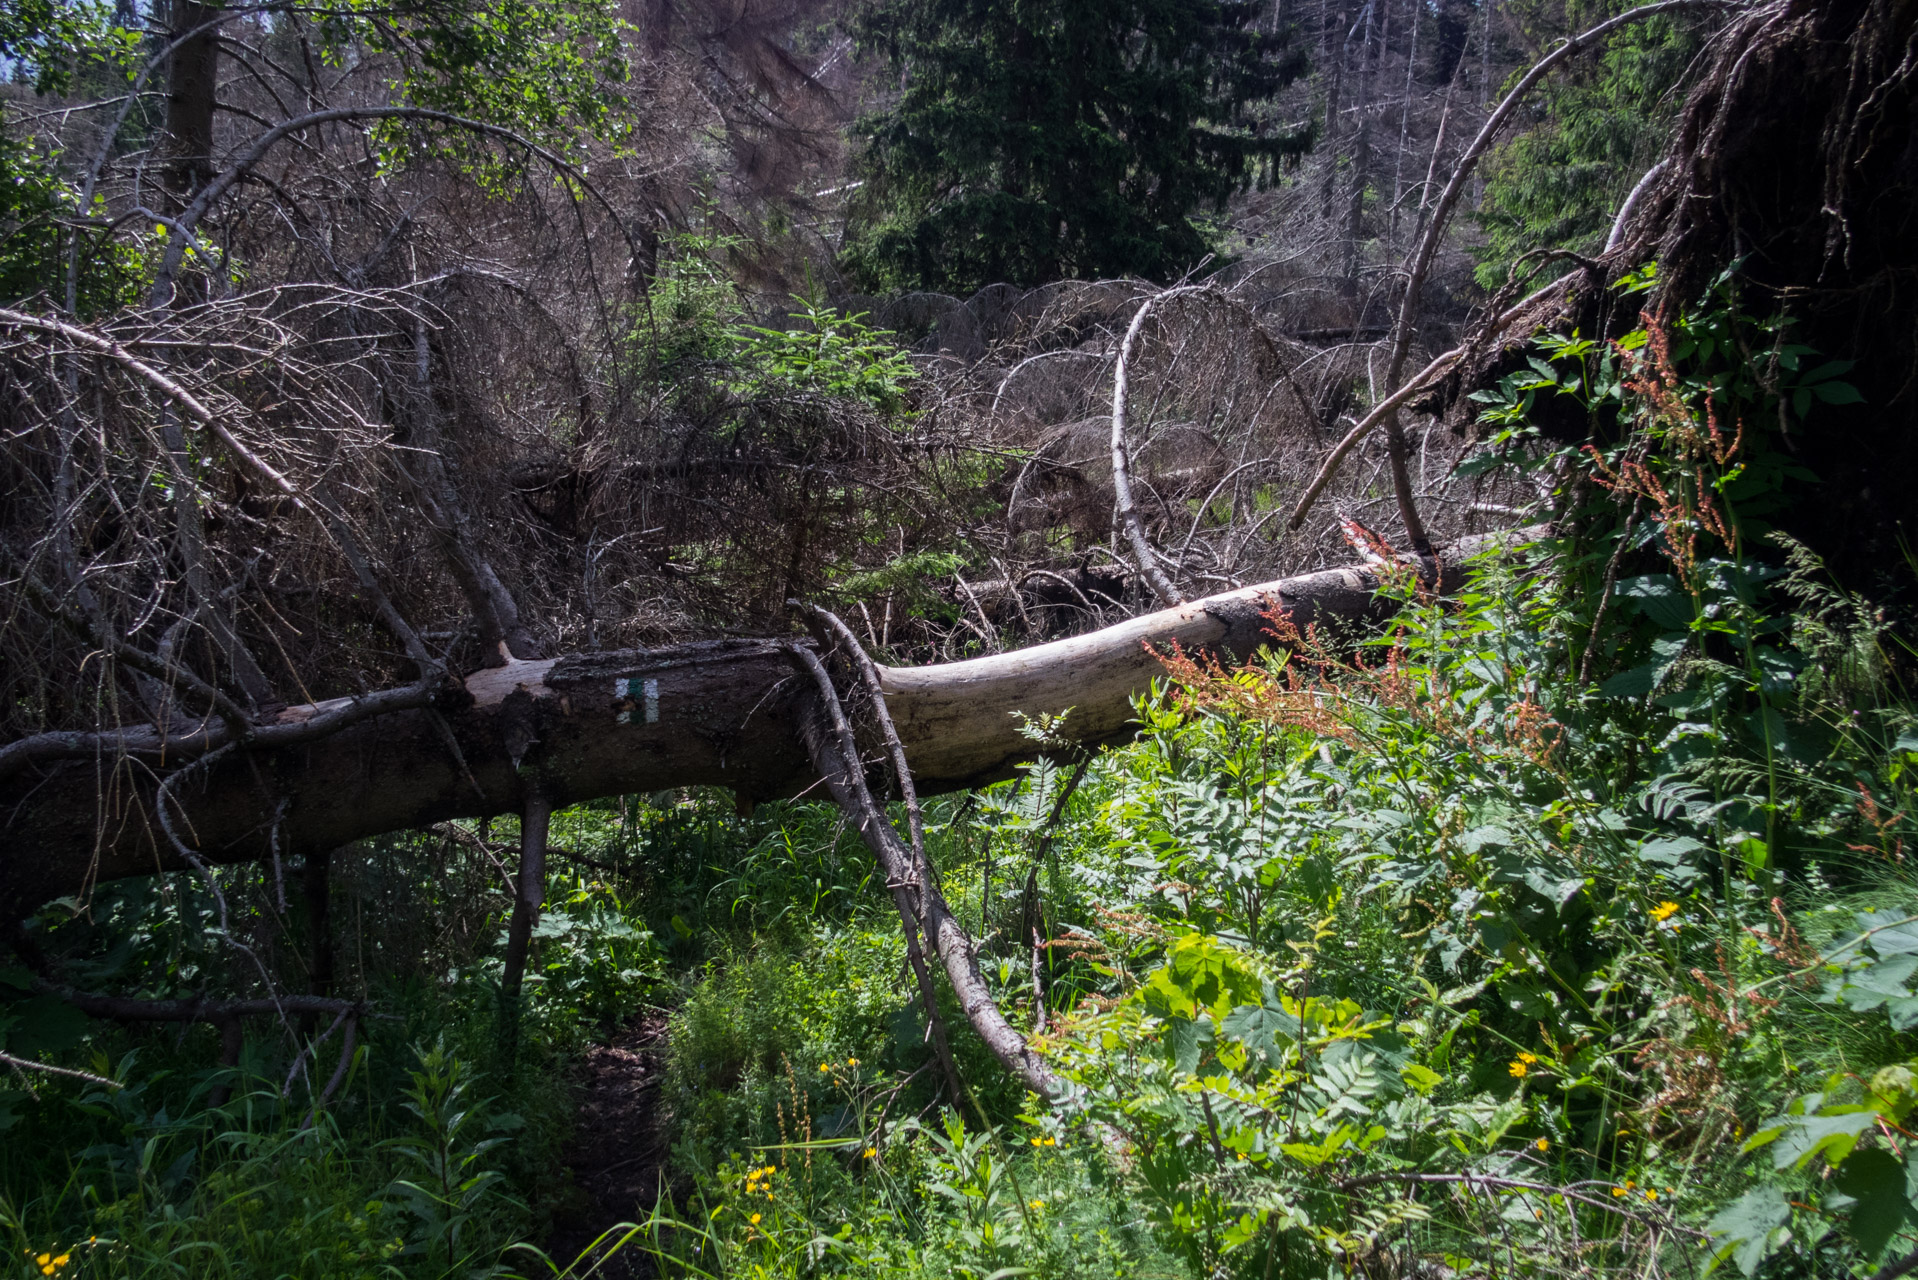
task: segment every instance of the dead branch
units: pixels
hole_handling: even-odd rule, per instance
[[[965,1097],[943,1017],[938,1007],[935,988],[919,942],[926,913],[922,889],[937,882],[924,850],[923,819],[904,750],[887,709],[877,669],[842,619],[821,607],[794,600],[788,602],[824,624],[840,641],[857,669],[870,701],[874,719],[886,741],[897,789],[906,808],[915,875],[911,881],[888,875],[888,886],[902,919],[909,965],[914,970],[928,1022],[928,1032],[955,1106]]]
[[[800,717],[800,730],[818,771],[836,800],[854,820],[891,886],[895,884],[916,900],[917,914],[934,955],[939,958],[968,1021],[1000,1063],[1042,1098],[1051,1098],[1059,1091],[1059,1082],[1025,1040],[1003,1017],[977,963],[975,943],[953,914],[931,876],[929,865],[916,862],[867,788],[851,730],[832,682],[816,655],[801,646],[788,647],[796,664],[811,677],[818,696]]]
[[[1162,604],[1173,607],[1184,599],[1165,575],[1145,535],[1144,527],[1133,499],[1126,433],[1129,404],[1128,372],[1142,327],[1156,303],[1209,288],[1203,285],[1177,287],[1154,295],[1139,306],[1126,330],[1115,367],[1113,384],[1111,450],[1117,514],[1134,552],[1136,568]]]

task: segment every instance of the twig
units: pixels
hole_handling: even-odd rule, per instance
[[[188,247],[194,243],[197,224],[219,197],[258,163],[285,137],[322,124],[354,120],[403,119],[443,124],[512,142],[544,161],[601,202],[636,252],[640,249],[620,212],[573,164],[511,130],[442,111],[415,107],[373,107],[365,108],[335,108],[312,112],[282,123],[257,136],[243,155],[201,189],[192,201],[176,218],[166,219],[173,231],[149,292],[149,305],[158,310],[172,301],[175,279]]]
[[[825,624],[846,646],[867,690],[876,723],[887,743],[897,787],[907,809],[909,834],[916,875],[903,878],[892,894],[902,919],[909,962],[919,983],[927,1018],[927,1028],[955,1105],[964,1097],[944,1020],[938,1008],[935,989],[918,940],[924,921],[923,893],[918,902],[911,901],[911,889],[933,883],[923,841],[923,818],[903,747],[889,713],[877,669],[847,625],[829,610],[794,599],[787,602]],[[851,743],[842,741],[842,751],[851,747]],[[851,763],[857,765],[856,751],[852,753]],[[888,873],[889,889],[895,878]]]
[[[19,1070],[31,1070],[85,1081],[117,1090],[124,1087],[121,1083],[89,1072],[29,1060],[0,1051],[0,1062]]]
[[[327,1084],[315,1102],[302,1125],[302,1130],[308,1129],[316,1122],[321,1109],[329,1102],[344,1081],[354,1056],[358,1023],[355,1019],[348,1021],[345,1029],[341,1054],[335,1069]]]

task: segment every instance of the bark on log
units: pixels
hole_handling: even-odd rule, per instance
[[[719,640],[658,649],[589,653],[480,670],[430,708],[409,708],[359,720],[330,736],[277,749],[235,750],[168,788],[176,828],[207,862],[231,863],[269,858],[277,817],[282,855],[315,853],[385,832],[520,810],[536,790],[559,806],[611,795],[698,785],[727,786],[749,801],[805,794],[819,785],[796,721],[803,703],[786,640]],[[1265,601],[1282,605],[1296,622],[1365,624],[1390,612],[1371,570],[1347,567],[1266,583],[1148,614],[1100,631],[991,657],[918,668],[880,668],[886,698],[921,794],[960,789],[1007,777],[1036,750],[1014,715],[1069,712],[1061,733],[1087,747],[1130,736],[1133,698],[1162,670],[1144,644],[1248,657],[1261,644]],[[169,745],[150,729],[133,729],[90,759],[37,760],[0,781],[0,919],[16,918],[57,897],[81,893],[94,883],[182,866],[154,818],[154,794]],[[1463,559],[1487,541],[1440,559],[1437,585],[1446,592],[1461,584]],[[351,699],[283,710],[277,723],[289,725],[346,708]]]

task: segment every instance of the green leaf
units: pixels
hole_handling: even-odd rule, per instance
[[[1421,1064],[1411,1063],[1401,1068],[1400,1074],[1406,1085],[1421,1096],[1428,1096],[1443,1079],[1438,1073]]]
[[[1848,979],[1843,985],[1840,999],[1849,1007],[1862,1011],[1878,1008],[1885,1000],[1909,996],[1908,983],[1913,971],[1918,969],[1918,956],[1899,955],[1866,966]]]
[[[1908,920],[1913,912],[1877,911],[1857,914],[1857,922],[1861,931],[1878,930],[1868,939],[1868,946],[1881,957],[1918,954],[1918,921]]]
[[[1894,1233],[1909,1219],[1911,1207],[1906,1194],[1906,1172],[1903,1164],[1884,1148],[1875,1147],[1868,1150],[1854,1151],[1838,1169],[1834,1182],[1838,1190],[1856,1202],[1851,1211],[1850,1226],[1853,1237],[1868,1257],[1875,1257],[1882,1252]]]
[[[1250,1051],[1265,1056],[1273,1066],[1282,1060],[1287,1047],[1302,1038],[1304,1030],[1302,1019],[1290,1011],[1261,1004],[1256,1006],[1239,1006],[1225,1017],[1221,1024],[1221,1033],[1238,1041]]]
[[[1324,1164],[1329,1161],[1360,1132],[1354,1125],[1342,1124],[1318,1143],[1306,1143],[1300,1142],[1280,1144],[1280,1150],[1285,1154],[1314,1167]]]
[[[1617,673],[1603,682],[1598,689],[1602,697],[1638,699],[1648,695],[1654,687],[1658,671],[1656,665],[1648,663]]]
[[[1486,449],[1475,453],[1460,462],[1453,472],[1455,476],[1468,478],[1486,473],[1495,469],[1505,461],[1505,453],[1500,449]]]
[[[1672,574],[1651,574],[1620,580],[1616,586],[1616,595],[1633,603],[1643,613],[1663,629],[1676,631],[1689,629],[1694,619],[1694,603],[1691,596]]]
[[[1848,360],[1833,360],[1823,364],[1805,374],[1802,380],[1803,385],[1823,382],[1848,372],[1855,366],[1855,362]]]
[[[1788,1238],[1787,1224],[1790,1217],[1790,1207],[1782,1190],[1773,1186],[1753,1189],[1718,1213],[1707,1226],[1713,1238],[1714,1267],[1729,1257],[1746,1277],[1752,1276],[1766,1257]]]
[[[1168,1060],[1180,1074],[1190,1075],[1196,1072],[1205,1038],[1204,1029],[1197,1021],[1186,1018],[1173,1018],[1167,1024],[1164,1041]]]
[[[1781,1117],[1783,1126],[1772,1152],[1775,1167],[1783,1169],[1789,1166],[1802,1169],[1821,1153],[1830,1164],[1837,1164],[1849,1155],[1861,1136],[1872,1129],[1879,1118],[1876,1108],[1841,1109],[1834,1114]]]
[[[1639,848],[1636,855],[1640,861],[1656,865],[1675,868],[1684,866],[1689,855],[1706,851],[1706,846],[1696,839],[1688,836],[1679,836],[1670,838],[1647,840]]]

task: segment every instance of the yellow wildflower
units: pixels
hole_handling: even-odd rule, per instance
[[[1043,1199],[1036,1198],[1029,1202],[1028,1207],[1033,1210],[1039,1210],[1043,1208],[1045,1203]]]
[[[1620,1198],[1624,1197],[1627,1193],[1625,1189],[1621,1187],[1615,1187],[1611,1189],[1611,1194],[1615,1197]]]
[[[1035,1137],[1030,1140],[1031,1145],[1037,1147],[1042,1145],[1042,1139],[1038,1137]]]
[[[1674,901],[1666,900],[1661,902],[1651,909],[1650,914],[1655,922],[1662,923],[1680,911],[1680,905]]]
[[[831,1068],[831,1064],[822,1062],[819,1066],[819,1071],[823,1073],[830,1071]]]
[[[761,1220],[762,1215],[758,1213],[755,1213],[750,1216],[749,1220],[750,1224],[757,1225]]]
[[[1645,1189],[1644,1196],[1647,1201],[1656,1201],[1658,1198],[1658,1192],[1653,1189]]]
[[[1516,1059],[1508,1066],[1508,1072],[1512,1077],[1521,1079],[1527,1075],[1529,1069],[1527,1064],[1521,1059]]]
[[[860,1064],[858,1058],[849,1057],[846,1064],[850,1067],[856,1067]]]
[[[867,1147],[863,1154],[865,1158],[876,1158],[878,1153],[876,1147]]]
[[[1043,1145],[1048,1146],[1057,1146],[1057,1141],[1055,1137],[1046,1137],[1044,1141]]]
[[[1538,1151],[1543,1152],[1548,1150],[1550,1145],[1549,1139],[1542,1137],[1537,1139],[1534,1145]]]

